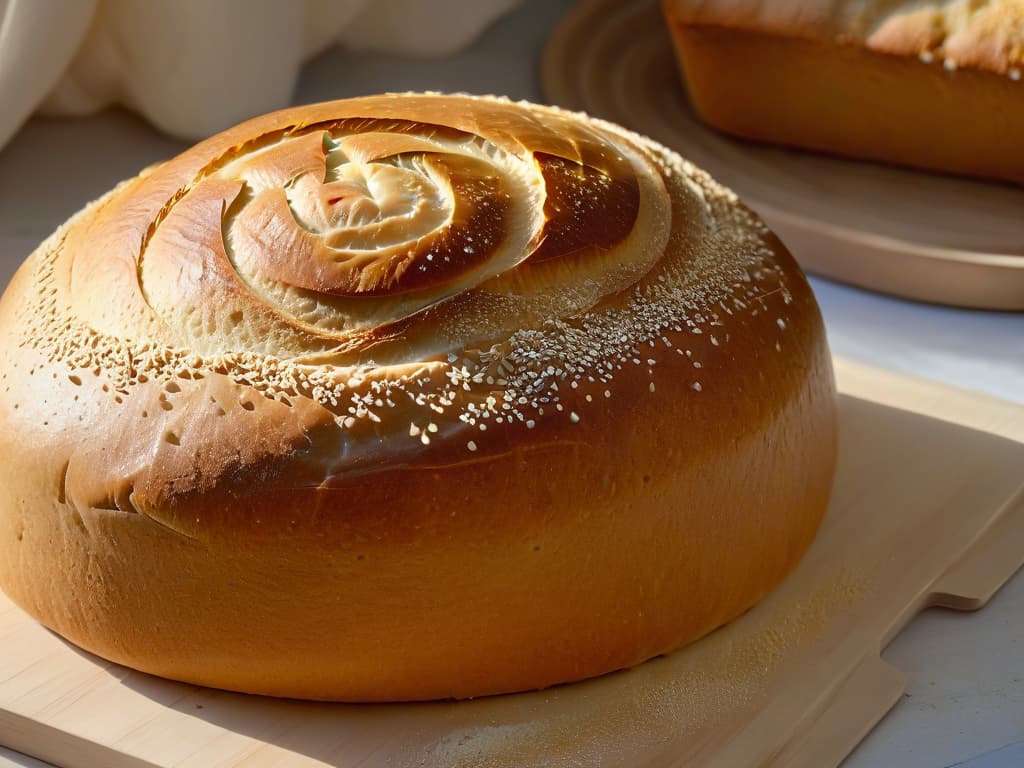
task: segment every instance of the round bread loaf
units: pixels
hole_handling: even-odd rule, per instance
[[[828,502],[836,455],[836,395],[821,317],[805,278],[776,237],[729,192],[669,150],[615,126],[555,109],[491,98],[413,94],[377,96],[288,109],[246,122],[123,184],[75,216],[26,260],[0,304],[0,585],[21,607],[68,640],[100,656],[157,675],[239,691],[328,700],[371,701],[466,697],[544,687],[624,668],[679,647],[743,613],[791,571],[811,541]]]

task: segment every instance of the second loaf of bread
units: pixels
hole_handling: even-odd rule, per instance
[[[924,3],[907,0],[855,2],[847,0],[662,0],[689,93],[698,113],[713,126],[739,137],[920,168],[1024,183],[1024,18],[1023,0],[993,0],[981,3],[953,0]]]

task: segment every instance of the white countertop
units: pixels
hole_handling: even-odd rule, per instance
[[[972,615],[930,609],[915,620],[886,650],[883,657],[909,676],[908,694],[845,762],[844,768],[899,766],[907,768],[1019,768],[1024,765],[1024,576],[1018,574],[982,611]],[[960,310],[903,301],[812,278],[825,317],[833,352],[883,368],[909,373],[1024,404],[1024,315]],[[83,204],[146,165],[178,153],[186,144],[156,134],[139,120],[123,112],[112,112],[76,121],[32,120],[0,154],[0,286],[5,285],[17,266],[39,242]],[[306,66],[295,95],[298,103],[389,90],[458,90],[540,100],[539,67],[542,44],[570,0],[532,0],[493,27],[473,47],[453,58],[428,60],[330,50]],[[0,748],[0,766],[39,766],[44,764]]]

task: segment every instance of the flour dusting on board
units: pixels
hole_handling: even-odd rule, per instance
[[[475,725],[457,726],[434,744],[430,753],[406,765],[484,768],[546,766],[564,768],[642,764],[637,758],[654,759],[671,744],[675,758],[700,756],[714,732],[746,723],[768,696],[788,653],[821,637],[832,620],[861,600],[868,588],[865,580],[842,568],[794,603],[776,606],[770,597],[753,611],[684,650],[604,678],[520,696],[490,698],[463,704]]]

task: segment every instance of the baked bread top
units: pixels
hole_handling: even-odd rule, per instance
[[[588,437],[612,397],[624,397],[635,382],[651,398],[680,355],[695,391],[728,371],[700,371],[701,357],[721,345],[735,354],[761,343],[772,355],[785,336],[792,292],[814,305],[802,276],[760,222],[706,175],[647,140],[610,125],[546,108],[480,97],[428,95],[370,97],[285,110],[244,123],[119,186],[61,228],[20,270],[0,307],[0,355],[14,384],[4,399],[4,420],[51,433],[44,451],[68,453],[62,493],[80,506],[145,511],[176,527],[194,528],[190,503],[218,509],[254,482],[276,476],[311,487],[344,484],[347,477],[411,462],[442,465],[483,459],[521,444]],[[75,406],[54,408],[19,366],[75,384]],[[771,333],[738,340],[732,332],[760,312]],[[797,382],[779,382],[780,402]]]
[[[947,68],[971,67],[1020,79],[1024,61],[1024,0],[949,0],[923,3],[918,0],[663,0],[673,17],[685,23],[724,26],[775,34],[815,38],[843,43],[862,44],[881,53],[920,57],[926,61],[943,62]]]

